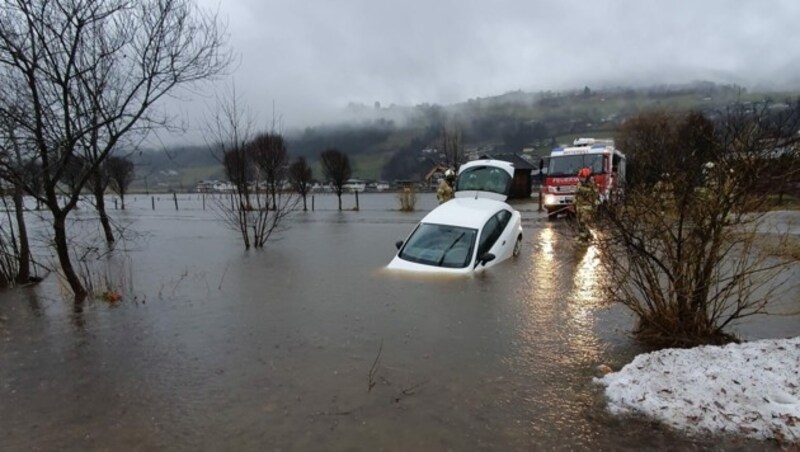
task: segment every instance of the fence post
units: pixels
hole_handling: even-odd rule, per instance
[[[173,192],[173,196],[175,208],[176,212],[177,211],[179,210],[178,206],[178,202],[176,192]]]
[[[359,209],[359,196],[358,191],[355,191],[355,196],[356,206],[355,210],[358,211]]]
[[[315,209],[315,195],[312,194],[311,200],[312,208],[312,213]]]
[[[202,202],[203,210],[206,210],[206,201],[205,192],[203,192],[202,195]]]
[[[151,196],[151,202],[152,210],[155,210],[155,197],[153,196]]]

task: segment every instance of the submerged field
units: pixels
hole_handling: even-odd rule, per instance
[[[314,212],[297,212],[285,233],[262,252],[244,252],[235,232],[225,229],[197,195],[181,197],[177,212],[170,197],[160,197],[153,211],[150,197],[131,198],[126,211],[111,212],[129,230],[129,239],[94,272],[97,278],[114,282],[125,294],[115,306],[95,299],[76,314],[52,275],[37,287],[0,292],[0,431],[3,449],[260,449],[341,450],[654,449],[766,448],[775,445],[732,438],[690,437],[639,418],[619,418],[608,414],[602,388],[591,382],[596,365],[604,363],[618,369],[644,350],[627,335],[633,321],[621,307],[606,305],[597,289],[601,274],[595,250],[575,251],[567,225],[560,221],[547,222],[532,202],[514,205],[523,213],[524,249],[521,256],[475,278],[417,278],[385,271],[397,241],[436,203],[432,194],[422,194],[415,213],[398,213],[394,194],[361,195],[359,211],[336,212],[333,195],[317,195]],[[800,332],[800,318],[787,317],[755,318],[735,327],[744,339],[789,337]],[[91,232],[90,210],[84,209],[79,227]],[[791,306],[798,294],[788,294],[780,303]],[[353,208],[355,199],[347,197],[344,208]]]

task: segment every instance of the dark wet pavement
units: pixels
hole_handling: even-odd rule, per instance
[[[690,438],[641,419],[615,418],[605,412],[602,389],[591,382],[595,366],[604,362],[618,369],[642,350],[626,335],[633,321],[619,306],[605,306],[595,285],[600,275],[594,249],[575,251],[565,223],[545,221],[533,204],[516,204],[524,215],[524,250],[520,257],[473,278],[422,278],[385,271],[395,245],[436,201],[424,194],[415,213],[397,213],[394,194],[361,195],[361,212],[333,210],[334,196],[316,198],[317,212],[299,213],[288,231],[263,251],[244,252],[235,232],[224,229],[194,195],[178,212],[164,201],[152,212],[149,199],[140,197],[122,214],[131,231],[148,233],[127,244],[127,253],[109,258],[107,273],[125,288],[126,299],[114,306],[93,300],[78,315],[61,295],[54,277],[35,289],[0,292],[0,450],[100,450],[326,450],[751,449],[775,445],[724,438]],[[777,332],[767,320],[740,328],[748,338],[781,336],[784,331],[799,331],[800,321],[782,319]]]

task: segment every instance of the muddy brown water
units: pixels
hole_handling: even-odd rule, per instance
[[[125,288],[125,300],[113,306],[101,301],[88,302],[81,313],[75,313],[52,276],[36,288],[0,292],[0,450],[325,450],[764,449],[776,445],[724,437],[689,437],[638,417],[615,418],[606,412],[602,389],[592,382],[593,369],[604,362],[618,369],[643,350],[626,334],[633,322],[623,308],[605,305],[596,287],[600,274],[595,250],[575,251],[565,222],[547,222],[532,203],[517,203],[525,222],[523,255],[474,278],[423,278],[389,272],[383,268],[394,255],[394,241],[403,238],[436,200],[429,194],[421,195],[416,213],[397,213],[394,194],[361,195],[361,211],[336,212],[334,196],[316,196],[316,212],[297,213],[286,231],[264,251],[244,252],[235,233],[224,228],[197,196],[182,197],[177,213],[169,197],[161,197],[154,212],[149,197],[128,200],[128,210],[111,212],[137,237],[123,244],[127,251],[108,257],[103,276]],[[800,327],[796,317],[751,320],[737,329],[747,339],[796,335]]]

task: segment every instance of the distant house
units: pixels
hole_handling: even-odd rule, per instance
[[[415,181],[411,180],[405,180],[397,179],[393,181],[393,186],[397,189],[414,188],[418,187],[419,184]]]
[[[217,181],[204,181],[206,180],[198,182],[195,188],[196,192],[201,193],[209,193],[213,191],[214,185]]]
[[[426,174],[423,179],[426,185],[430,188],[435,190],[438,185],[440,181],[444,176],[445,172],[448,168],[443,165],[434,165]]]
[[[531,197],[533,180],[532,173],[537,167],[519,155],[512,153],[504,153],[500,154],[483,154],[481,158],[495,159],[512,163],[514,167],[514,176],[512,182],[512,186],[509,195],[509,199],[523,199]]]
[[[214,180],[203,180],[205,181],[198,182],[194,190],[199,193],[229,193],[234,191],[235,187],[230,182],[226,182]]]

